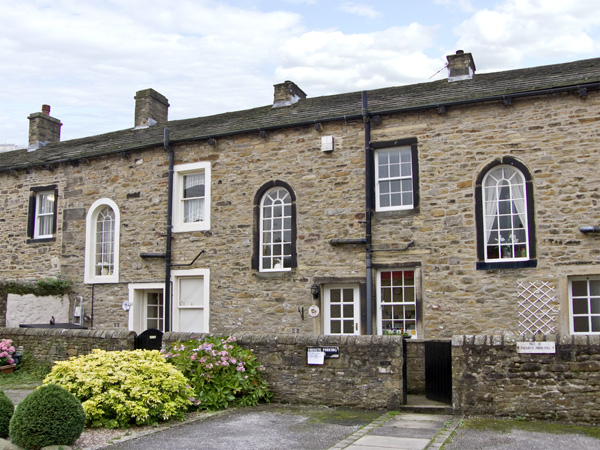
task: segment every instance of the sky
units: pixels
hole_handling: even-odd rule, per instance
[[[133,127],[135,92],[152,87],[170,100],[169,120],[185,119],[273,104],[273,85],[291,79],[310,97],[432,81],[446,77],[446,56],[460,49],[473,54],[478,73],[507,70],[600,57],[600,0],[290,0],[174,0],[0,0],[0,144],[28,145],[28,114],[41,111],[41,104],[51,105],[51,116],[62,120],[61,141]]]

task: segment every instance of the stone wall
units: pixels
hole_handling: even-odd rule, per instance
[[[600,419],[600,336],[579,336],[559,335],[536,336],[536,341],[556,342],[556,354],[531,354],[517,353],[516,341],[532,341],[514,336],[479,335],[474,336],[454,336],[452,343],[453,383],[453,399],[455,408],[471,415],[488,415],[589,423],[597,424]]]
[[[101,349],[109,351],[122,350],[134,350],[135,332],[111,330],[100,331],[86,330],[63,330],[32,328],[0,328],[0,338],[5,339],[11,339],[15,347],[22,346],[25,352],[29,352],[35,359],[54,362],[89,353],[94,349]]]
[[[264,375],[275,395],[273,400],[279,402],[351,407],[367,409],[397,409],[402,401],[402,342],[399,336],[359,336],[263,335],[240,334],[235,336],[242,347],[253,349],[258,359],[266,368]],[[334,346],[339,348],[339,359],[325,359],[324,365],[307,365],[307,347],[321,347]],[[183,333],[164,333],[163,344],[201,336],[197,334]]]
[[[423,340],[418,340],[410,339],[406,341],[407,377],[407,394],[421,395],[425,395],[425,344]]]

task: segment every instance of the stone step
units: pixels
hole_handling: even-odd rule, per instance
[[[454,409],[451,405],[445,406],[417,405],[400,405],[399,411],[404,412],[408,412],[424,414],[454,415]]]

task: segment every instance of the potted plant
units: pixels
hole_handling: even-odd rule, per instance
[[[13,345],[12,340],[8,339],[2,339],[0,342],[0,373],[12,373],[16,365],[13,356],[16,350]]]
[[[412,336],[409,330],[407,330],[399,328],[394,328],[390,329],[385,329],[383,332],[384,335],[398,335],[403,337],[404,338],[411,338]]]

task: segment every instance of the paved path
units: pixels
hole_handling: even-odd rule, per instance
[[[425,450],[436,450],[440,448],[450,434],[457,426],[460,418],[448,415],[403,413],[389,413],[340,442],[329,450],[345,449],[350,450]]]

